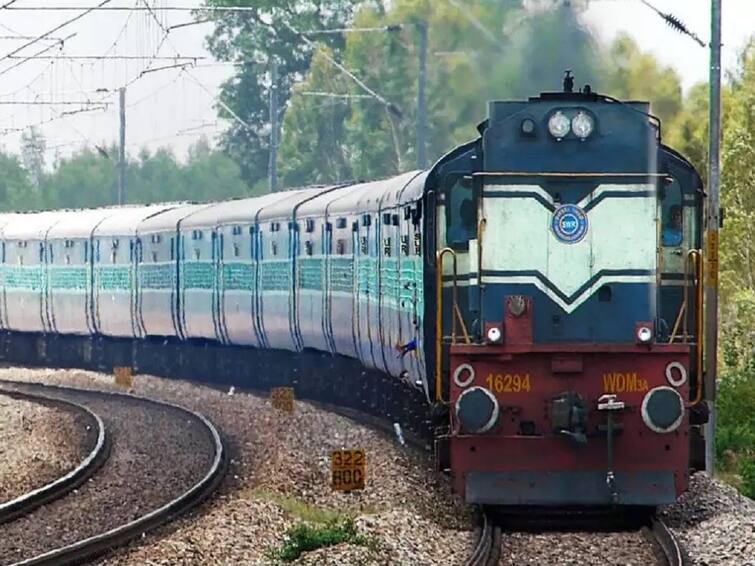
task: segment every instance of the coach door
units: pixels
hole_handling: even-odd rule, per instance
[[[372,367],[377,367],[372,346],[373,332],[377,335],[377,322],[376,318],[377,311],[376,294],[377,290],[375,285],[377,246],[375,234],[374,217],[369,213],[364,213],[358,217],[354,234],[355,239],[354,248],[356,285],[354,318],[355,335],[358,355],[363,364]]]
[[[699,226],[698,221],[699,209],[694,191],[685,191],[681,182],[676,177],[671,177],[659,188],[660,254],[660,264],[661,280],[659,308],[662,328],[661,333],[676,341],[693,341],[695,307],[691,302],[683,308],[685,294],[684,289],[688,287],[687,299],[694,298],[695,281],[694,274],[697,258],[689,255],[690,250],[698,249],[700,244],[697,234]],[[685,314],[680,314],[683,309]]]

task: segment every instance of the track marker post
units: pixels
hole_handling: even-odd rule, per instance
[[[342,491],[349,492],[365,489],[366,477],[366,458],[364,449],[343,449],[331,452],[331,488],[336,491]]]
[[[294,409],[294,389],[291,387],[277,387],[271,389],[270,397],[272,406],[277,410],[288,413],[293,413]]]
[[[129,391],[133,389],[133,368],[126,366],[127,367],[120,366],[118,367],[114,367],[113,371],[115,379],[115,384],[119,387],[124,390]]]

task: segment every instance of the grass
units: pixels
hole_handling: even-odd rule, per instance
[[[251,495],[256,499],[265,500],[276,504],[288,514],[302,521],[310,523],[327,524],[355,516],[357,512],[351,513],[344,513],[311,505],[296,498],[287,496],[270,490],[255,490]]]
[[[303,553],[321,548],[344,543],[368,547],[372,551],[377,551],[378,545],[376,539],[362,535],[357,532],[356,524],[352,518],[341,520],[333,520],[324,524],[314,525],[306,523],[298,523],[288,530],[283,544],[266,552],[267,558],[277,562],[291,562],[300,557]]]
[[[268,550],[265,555],[268,560],[277,563],[293,561],[306,552],[343,543],[364,546],[374,552],[378,549],[379,544],[376,538],[359,534],[354,520],[358,510],[354,509],[346,512],[335,511],[311,505],[296,498],[284,495],[271,490],[259,489],[251,493],[252,498],[268,501],[274,503],[290,516],[299,521],[287,531],[283,543],[277,547]],[[369,510],[362,509],[359,511],[369,513]]]

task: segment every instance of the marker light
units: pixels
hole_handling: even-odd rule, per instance
[[[467,364],[460,364],[456,369],[453,374],[454,383],[458,386],[462,388],[466,387],[472,383],[475,378],[475,373],[474,369],[471,365]]]
[[[671,386],[678,387],[684,384],[687,380],[687,372],[685,367],[679,362],[673,361],[666,366],[665,374],[666,378]]]
[[[487,332],[487,337],[489,341],[495,343],[500,342],[502,335],[500,328],[496,327],[490,327]]]
[[[566,136],[569,132],[571,125],[569,118],[560,111],[556,111],[550,118],[548,122],[548,129],[552,136],[559,140]]]
[[[646,326],[642,326],[637,329],[637,340],[641,343],[648,343],[652,340],[653,334],[652,329]]]
[[[583,140],[590,136],[594,128],[594,122],[591,116],[584,112],[580,112],[572,119],[571,128],[574,134],[579,138]]]

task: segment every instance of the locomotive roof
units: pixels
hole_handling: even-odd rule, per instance
[[[128,207],[124,207],[115,209],[115,213],[105,218],[95,229],[93,233],[94,237],[113,236],[130,236],[136,234],[137,226],[145,219],[151,216],[178,206],[178,203],[166,203],[162,204],[146,205]]]

